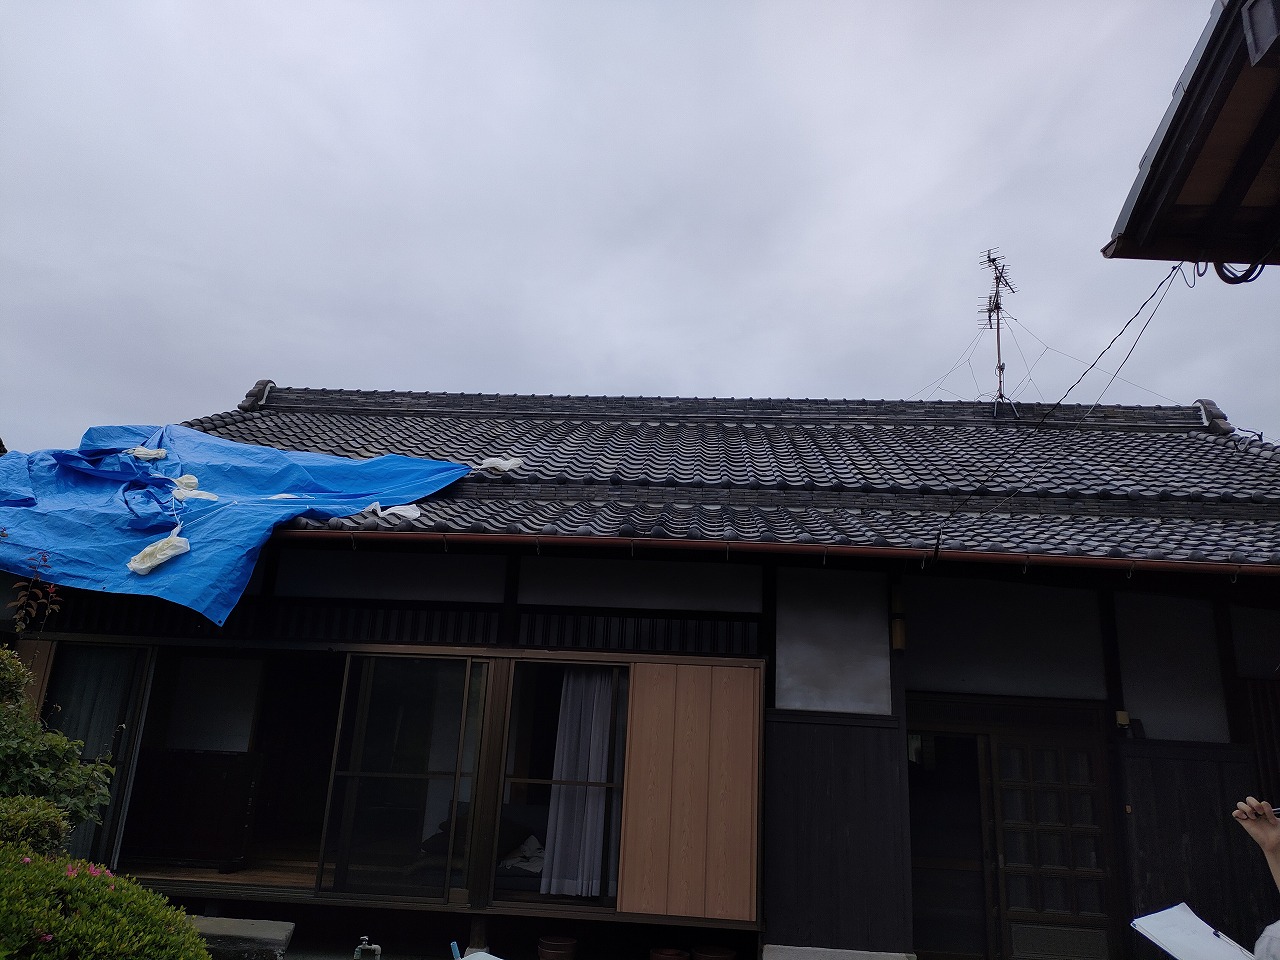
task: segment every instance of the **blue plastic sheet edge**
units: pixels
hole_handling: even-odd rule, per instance
[[[276,526],[301,516],[322,520],[359,513],[377,502],[385,508],[421,500],[471,472],[462,464],[394,455],[358,460],[317,453],[286,451],[228,440],[177,425],[91,427],[76,450],[44,450],[29,454],[11,452],[0,457],[0,569],[25,580],[34,574],[47,583],[99,591],[160,597],[196,610],[221,627],[244,592],[260,550]],[[179,535],[190,542],[189,552],[173,557],[144,575],[130,571],[126,563],[145,547],[171,534],[180,523]],[[194,490],[217,497],[182,496],[192,482],[186,477],[195,477]],[[164,449],[162,459],[147,459],[146,450]]]

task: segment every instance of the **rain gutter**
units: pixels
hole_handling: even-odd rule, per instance
[[[1233,563],[1125,558],[1072,556],[1010,552],[981,552],[961,550],[809,544],[770,543],[755,541],[693,540],[644,538],[516,535],[504,534],[446,533],[421,531],[311,530],[278,529],[272,538],[290,542],[332,541],[350,545],[400,542],[433,543],[447,550],[449,545],[518,546],[540,550],[542,546],[583,548],[622,547],[689,551],[693,553],[798,555],[819,558],[847,557],[917,561],[923,565],[930,561],[972,562],[1043,567],[1066,567],[1173,573],[1213,573],[1235,577],[1241,574],[1280,576],[1280,564]]]

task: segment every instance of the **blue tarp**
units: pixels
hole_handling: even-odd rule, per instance
[[[413,503],[470,472],[463,464],[390,455],[362,461],[327,455],[286,451],[225,440],[179,426],[96,426],[85,433],[78,450],[44,450],[29,455],[11,451],[0,460],[0,569],[27,578],[35,556],[40,579],[61,585],[111,592],[162,597],[196,610],[221,626],[242,595],[259,552],[275,526],[301,515],[320,519],[357,514],[377,501],[384,506]],[[149,545],[170,535],[178,523],[191,548],[144,575],[129,570],[127,563]],[[180,476],[195,476],[199,490],[216,496],[217,500],[175,496]],[[165,449],[163,459],[145,459],[147,449]]]

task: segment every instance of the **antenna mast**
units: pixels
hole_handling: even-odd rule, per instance
[[[1014,294],[1018,290],[1009,277],[1004,257],[1000,253],[998,248],[990,248],[982,253],[980,261],[981,266],[991,271],[992,275],[991,291],[979,313],[985,312],[985,324],[988,329],[994,328],[996,332],[997,363],[995,369],[997,376],[997,389],[995,400],[997,411],[1001,403],[1007,403],[1016,410],[1012,401],[1004,392],[1004,379],[1005,365],[1002,359],[1001,340],[1001,328],[1003,317],[1002,290]]]

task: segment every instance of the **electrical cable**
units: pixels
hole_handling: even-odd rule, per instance
[[[1082,365],[1087,362],[1079,358],[1049,345],[1038,336],[1034,332],[1025,322],[1019,321],[1024,330],[1041,344],[1047,351],[1052,352]],[[1128,379],[1120,377],[1121,382],[1173,404],[1177,404],[1181,402]],[[1112,372],[1100,367],[1101,372],[1110,373]]]
[[[1147,319],[1139,330],[1130,348],[1093,404],[1081,419],[1081,422],[1089,416],[1101,401],[1136,348],[1139,341],[1155,315],[1172,285],[1171,283],[1160,296]]]
[[[1171,284],[1174,277],[1180,274],[1182,263],[1173,266],[1156,287],[1087,368],[1067,389],[1063,394],[1001,459],[975,487],[974,491],[970,493],[941,520],[935,537],[934,554],[935,561],[940,553],[942,536],[949,521],[973,499],[978,489],[983,488],[1009,460],[1023,448],[1089,373],[1096,367],[1103,357],[1158,295]],[[979,515],[979,520],[1025,488],[1025,484],[1009,494],[989,510]],[[1152,313],[1152,317],[1165,297],[1161,296]],[[1078,428],[1084,422],[1082,418],[1075,423],[1074,428]]]
[[[911,400],[945,382],[950,375],[971,357],[974,350],[983,335],[983,330],[979,330],[963,351],[960,356],[946,373],[928,384],[907,398],[907,400]]]

